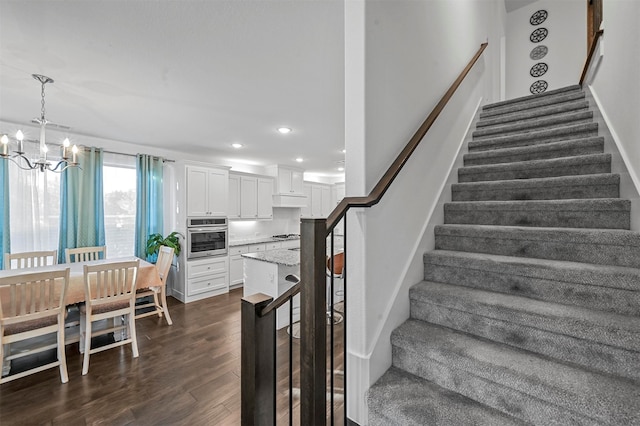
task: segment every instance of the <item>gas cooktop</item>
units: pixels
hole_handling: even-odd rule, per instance
[[[285,240],[288,239],[298,239],[300,238],[300,234],[279,234],[277,235],[273,235],[272,238],[281,239]]]

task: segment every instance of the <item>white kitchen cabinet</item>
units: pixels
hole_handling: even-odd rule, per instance
[[[273,219],[273,202],[274,182],[272,178],[257,177],[257,210],[258,218],[263,219]]]
[[[226,217],[228,212],[228,170],[219,168],[211,168],[187,165],[186,170],[187,177],[186,181],[187,195],[187,216],[207,216]]]
[[[305,193],[308,198],[308,206],[301,209],[301,217],[312,218],[318,218],[327,217],[333,209],[331,198],[331,189],[330,185],[319,183],[305,182],[303,188]]]
[[[230,287],[236,287],[242,284],[244,280],[243,273],[243,259],[242,254],[248,253],[248,245],[243,246],[231,247],[229,251],[229,273]]]
[[[299,248],[300,246],[300,240],[298,239],[294,240],[286,240],[281,242],[281,248],[284,249],[295,248]]]
[[[230,204],[234,201],[234,205],[229,208],[230,212],[236,214],[228,216],[231,219],[273,219],[273,202],[272,197],[273,193],[274,181],[272,177],[238,173],[229,173],[229,189],[230,193],[229,200]]]
[[[186,299],[182,302],[189,302],[221,294],[228,292],[228,270],[229,260],[228,256],[220,256],[218,257],[213,257],[187,261]]]
[[[244,280],[243,263],[243,259],[242,254],[284,248],[288,248],[290,245],[285,246],[289,241],[285,241],[281,242],[278,241],[274,242],[270,242],[244,245],[231,247],[229,250],[229,273],[230,287],[236,287],[242,284]],[[296,241],[290,241],[295,244],[290,247],[297,247]]]
[[[269,174],[276,177],[276,193],[290,195],[288,194],[303,195],[303,178],[304,170],[292,167],[279,165],[267,167],[267,174]]]
[[[236,219],[241,217],[240,204],[241,200],[240,199],[240,176],[236,174],[229,173],[228,200],[228,219]]]
[[[241,218],[258,218],[257,195],[257,177],[241,176],[240,204]]]

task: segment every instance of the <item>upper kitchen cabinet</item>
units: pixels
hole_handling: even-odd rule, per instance
[[[229,174],[228,169],[202,167],[198,166],[186,165],[187,212],[187,216],[207,216],[226,217],[228,212],[228,196]]]
[[[303,182],[303,178],[304,170],[288,166],[275,165],[266,167],[267,174],[275,177],[276,184],[275,193],[273,197],[273,207],[303,207],[307,205],[307,200],[304,193]]]
[[[327,184],[309,182],[305,182],[303,186],[305,194],[308,198],[308,206],[301,208],[301,217],[312,218],[319,218],[328,217],[334,206],[331,199],[331,186]]]
[[[272,197],[274,189],[274,179],[268,176],[262,176],[232,172],[229,175],[229,219],[273,219],[273,204]]]

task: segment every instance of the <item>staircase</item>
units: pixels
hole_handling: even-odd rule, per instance
[[[410,290],[411,317],[392,333],[393,366],[368,390],[369,425],[503,425],[526,424],[549,425],[640,425],[640,233],[630,232],[630,202],[619,198],[620,175],[611,174],[611,155],[604,153],[604,137],[600,137],[585,95],[578,85],[540,94],[484,106],[456,184],[452,185],[452,202],[445,205],[445,224],[435,228],[435,250],[424,254],[425,279]]]

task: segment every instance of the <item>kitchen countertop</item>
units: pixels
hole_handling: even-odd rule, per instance
[[[280,265],[291,266],[298,266],[300,263],[300,250],[280,249],[270,250],[261,252],[242,254],[242,257]]]
[[[229,241],[229,247],[233,247],[246,245],[255,244],[275,242],[279,242],[295,240],[299,240],[299,238],[288,238],[288,239],[268,237],[262,237],[260,238]]]

